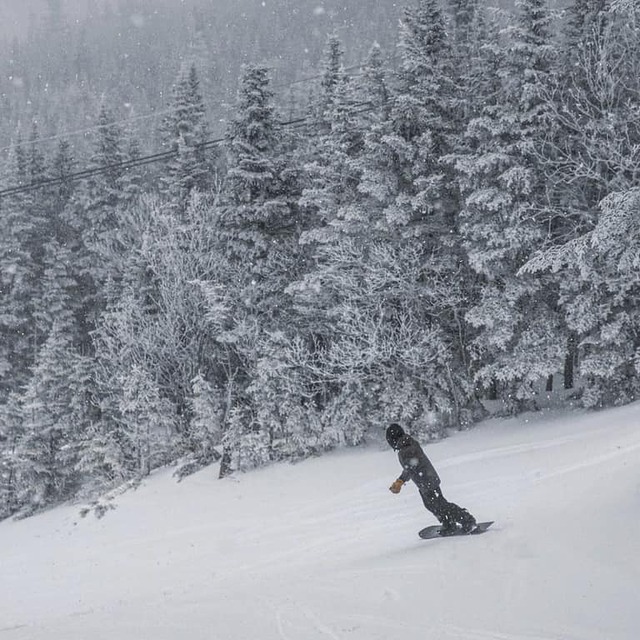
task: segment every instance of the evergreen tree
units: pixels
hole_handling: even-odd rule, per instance
[[[114,277],[112,262],[108,259],[109,249],[118,238],[118,226],[117,213],[123,195],[122,182],[125,172],[121,165],[125,159],[122,133],[104,102],[100,109],[90,165],[90,169],[95,169],[96,173],[88,178],[76,200],[72,223],[78,228],[81,235],[82,248],[77,257],[79,283],[82,294],[82,312],[89,327],[94,327],[105,304],[104,297],[104,287],[108,281]]]
[[[27,285],[30,257],[24,245],[24,239],[33,233],[33,228],[28,217],[25,213],[20,196],[2,198],[0,202],[2,221],[4,231],[0,239],[0,293],[3,312],[0,316],[0,397],[5,400],[10,392],[26,382],[33,351],[29,343],[29,338],[32,332],[29,326],[28,289]],[[21,136],[18,136],[16,145],[12,150],[8,163],[9,182],[19,186],[27,185],[26,160]]]
[[[315,403],[323,408],[324,428],[351,443],[358,443],[366,430],[367,416],[375,415],[384,420],[405,419],[424,432],[438,430],[430,419],[432,408],[442,417],[449,413],[458,424],[462,420],[464,377],[458,366],[446,317],[459,303],[454,285],[455,258],[448,259],[444,246],[451,252],[451,233],[454,229],[454,195],[446,185],[445,175],[449,170],[441,163],[449,143],[449,53],[442,15],[434,2],[421,2],[418,7],[406,12],[401,35],[402,61],[397,88],[388,105],[381,101],[369,120],[360,120],[354,105],[354,91],[346,80],[337,85],[330,115],[331,130],[321,142],[315,168],[316,184],[303,195],[307,206],[315,200],[318,217],[316,228],[302,237],[316,243],[313,267],[304,280],[290,288],[299,309],[312,320],[309,352],[300,364],[317,375]],[[290,355],[300,358],[300,349]]]
[[[204,144],[207,140],[207,129],[204,103],[200,89],[200,84],[195,63],[183,67],[175,85],[170,115],[166,118],[163,127],[164,145],[173,155],[167,166],[167,176],[163,178],[163,189],[173,205],[183,212],[189,199],[191,192],[196,189],[201,192],[205,192],[210,183],[211,168],[208,162]]]
[[[366,122],[371,123],[383,119],[388,113],[390,93],[387,78],[387,72],[382,48],[378,43],[374,43],[370,49],[362,67],[361,79],[356,83],[356,101],[360,111],[362,111]]]
[[[332,375],[329,364],[322,362],[322,353],[336,340],[340,330],[334,314],[337,294],[328,274],[342,269],[344,265],[335,263],[336,248],[353,235],[367,233],[368,215],[359,206],[358,188],[360,171],[356,161],[363,148],[365,127],[382,113],[381,79],[374,67],[368,67],[373,72],[359,85],[349,79],[343,71],[339,72],[330,103],[325,107],[324,114],[328,128],[315,133],[313,158],[305,165],[305,185],[300,203],[305,215],[305,229],[299,238],[306,253],[306,272],[302,280],[289,288],[296,310],[297,334],[290,345],[283,340],[273,350],[269,366],[263,361],[258,371],[259,381],[254,386],[264,393],[258,412],[270,406],[285,429],[281,432],[282,446],[291,455],[300,455],[309,450],[319,450],[339,443],[340,435],[350,434],[354,444],[362,438],[362,417],[354,433],[349,430],[350,423],[341,422],[343,430],[329,423],[329,404],[337,386],[335,378],[333,391],[328,380]],[[368,99],[370,111],[365,114],[359,112],[360,97]],[[332,418],[340,421],[340,416],[333,414]],[[286,366],[291,361],[297,362],[294,366]]]
[[[381,125],[374,126],[366,141],[362,178],[359,189],[368,200],[366,207],[373,215],[373,225],[393,239],[395,260],[399,266],[405,261],[413,267],[416,254],[423,267],[417,271],[408,270],[418,281],[404,283],[408,287],[404,295],[418,295],[420,307],[414,310],[433,340],[431,354],[425,354],[425,362],[440,361],[440,373],[434,376],[428,387],[431,400],[438,398],[436,403],[442,414],[448,413],[456,424],[463,423],[470,396],[464,359],[464,336],[460,329],[463,304],[460,251],[458,246],[457,189],[452,170],[445,161],[451,151],[456,122],[451,117],[454,99],[451,52],[442,13],[437,2],[423,0],[414,8],[406,10],[401,26],[400,39],[401,62],[398,74],[398,87],[393,98],[388,120]],[[417,343],[426,345],[420,337]]]
[[[62,182],[47,189],[45,193],[46,203],[47,232],[43,238],[41,283],[42,291],[42,301],[36,315],[40,331],[47,336],[52,328],[55,318],[63,322],[66,327],[74,326],[74,318],[79,320],[79,300],[76,261],[81,240],[79,230],[73,227],[70,220],[73,192],[73,185],[66,179],[73,169],[73,162],[68,141],[61,141],[52,160],[48,171],[51,177]],[[80,345],[83,340],[76,329],[76,334],[70,337],[75,345]]]
[[[223,258],[221,282],[227,288],[232,299],[230,316],[234,319],[222,339],[234,348],[229,352],[228,371],[234,371],[236,402],[248,406],[252,402],[247,393],[247,386],[260,355],[260,343],[264,332],[286,328],[286,304],[283,291],[298,273],[297,220],[298,175],[291,164],[290,147],[277,122],[272,101],[268,70],[261,66],[246,66],[241,81],[236,114],[229,128],[226,145],[228,171],[224,189],[221,195],[217,233]]]
[[[545,231],[544,208],[545,184],[538,157],[550,119],[544,99],[554,55],[549,30],[549,17],[542,0],[523,0],[518,6],[520,11],[517,24],[512,28],[505,55],[509,62],[508,73],[504,76],[501,97],[486,105],[481,115],[470,122],[466,133],[474,148],[457,163],[460,179],[466,199],[461,215],[461,231],[470,266],[480,276],[477,303],[467,312],[467,320],[477,332],[473,345],[477,381],[488,390],[498,382],[507,406],[513,410],[532,400],[535,383],[561,368],[562,358],[558,343],[562,344],[562,333],[554,307],[553,286],[529,277],[517,277],[516,273],[532,253],[543,245]]]
[[[421,0],[415,8],[407,9],[401,25],[400,47],[402,58],[399,74],[400,87],[395,98],[390,117],[392,129],[388,146],[394,149],[395,160],[399,165],[396,171],[398,186],[395,201],[386,214],[392,224],[405,229],[405,235],[411,235],[430,245],[426,251],[433,251],[438,240],[447,235],[455,205],[450,191],[455,181],[446,179],[441,160],[449,151],[449,136],[452,124],[449,117],[452,96],[450,51],[443,16],[438,3],[433,0]]]
[[[3,383],[5,394],[25,384],[36,353],[44,338],[38,319],[43,303],[42,279],[44,264],[44,249],[49,230],[46,207],[48,202],[45,194],[28,191],[7,198],[1,205],[6,231],[0,243],[0,264],[2,283],[2,302],[3,312],[0,318],[0,331],[3,335],[0,363],[0,380],[4,379]],[[35,123],[29,143],[24,145],[19,136],[12,160],[12,181],[14,185],[29,187],[37,184],[46,177],[44,159],[37,145],[37,128]]]
[[[23,438],[22,415],[20,408],[20,400],[18,394],[12,393],[0,405],[0,520],[14,513],[18,507],[17,484],[17,471],[18,467],[17,454],[19,444]]]
[[[345,74],[341,73],[334,91],[331,103],[325,110],[325,117],[330,124],[327,131],[317,136],[314,142],[315,151],[313,158],[305,167],[305,186],[300,203],[306,210],[306,219],[311,222],[312,228],[303,233],[301,239],[303,243],[329,241],[335,230],[338,216],[357,199],[357,176],[351,162],[357,155],[363,144],[363,131],[356,116],[357,103],[352,83]],[[343,214],[341,224],[348,224]]]
[[[122,392],[119,401],[119,412],[120,432],[124,438],[123,449],[126,465],[135,478],[139,479],[149,475],[152,469],[169,460],[167,448],[174,423],[171,404],[161,397],[158,386],[150,375],[140,367],[135,365],[119,381]]]
[[[220,454],[215,447],[220,445],[222,440],[224,413],[224,403],[220,395],[204,377],[201,372],[192,381],[191,409],[192,415],[189,432],[192,442],[189,450],[191,454],[190,459],[179,471],[179,475],[183,475],[220,459]]]
[[[474,117],[478,116],[488,103],[494,101],[499,90],[496,80],[498,71],[502,62],[499,49],[499,29],[493,18],[488,15],[486,9],[475,0],[448,0],[451,15],[452,43],[451,49],[452,61],[451,67],[453,90],[452,110],[449,117],[453,119],[454,137],[453,148],[458,151],[465,148],[468,143],[463,134],[467,124]]]
[[[140,157],[140,150],[135,138],[126,139],[104,102],[100,110],[90,165],[90,170],[96,170],[77,191],[67,207],[64,217],[67,226],[77,238],[72,247],[74,270],[73,276],[77,283],[75,302],[83,333],[85,337],[95,328],[113,290],[124,276],[126,258],[122,253],[124,244],[122,237],[127,235],[126,211],[135,204],[140,194],[142,178],[137,168],[128,164]],[[85,338],[85,347],[90,348],[89,340]]]
[[[18,446],[17,457],[17,501],[27,514],[69,497],[77,490],[77,477],[75,470],[78,437],[77,426],[71,418],[71,406],[73,401],[69,379],[69,371],[73,369],[75,356],[69,337],[69,327],[62,321],[56,320],[48,337],[39,352],[31,378],[26,388],[22,402],[22,418],[24,433]]]
[[[238,300],[242,307],[252,314],[257,313],[267,322],[279,314],[278,302],[285,282],[291,277],[290,270],[295,266],[296,250],[296,203],[297,175],[289,163],[287,143],[278,125],[272,101],[267,68],[259,66],[247,66],[241,81],[236,115],[229,128],[226,145],[228,170],[225,187],[221,196],[220,235],[229,267],[237,278]]]
[[[342,44],[337,35],[334,33],[328,36],[323,54],[320,95],[318,102],[318,116],[320,121],[326,120],[326,110],[330,108],[333,101],[334,95],[343,73],[343,64],[344,52]]]
[[[552,201],[558,213],[550,226],[550,245],[537,253],[523,271],[539,274],[552,272],[560,286],[560,303],[576,354],[584,384],[583,403],[589,407],[629,401],[637,396],[637,378],[635,370],[635,300],[628,251],[634,252],[636,230],[630,221],[637,204],[634,151],[640,142],[634,105],[640,95],[638,73],[640,54],[637,44],[637,28],[640,18],[637,7],[597,2],[576,2],[571,8],[572,18],[566,38],[564,57],[575,61],[569,72],[560,75],[556,100],[550,101],[556,125],[549,138],[548,180]]]

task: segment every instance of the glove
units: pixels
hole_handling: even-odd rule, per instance
[[[396,494],[400,493],[401,490],[404,483],[403,479],[397,478],[392,484],[389,488],[389,489],[392,493]]]

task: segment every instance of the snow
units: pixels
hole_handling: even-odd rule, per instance
[[[0,522],[0,638],[14,640],[247,640],[419,640],[636,640],[640,623],[638,592],[640,581],[640,472],[640,404],[590,414],[553,411],[506,420],[493,420],[426,448],[442,478],[444,495],[469,509],[480,519],[495,519],[494,527],[482,536],[421,541],[416,531],[435,521],[423,508],[414,487],[408,485],[395,497],[387,489],[401,471],[394,453],[377,442],[364,449],[343,451],[295,465],[281,464],[219,482],[211,468],[176,483],[169,470],[158,473],[137,490],[122,495],[104,518],[79,517],[80,504],[59,508],[26,520]]]

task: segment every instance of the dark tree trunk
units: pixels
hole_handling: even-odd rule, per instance
[[[573,333],[568,340],[564,368],[564,389],[574,389],[574,374],[577,352],[577,341],[575,336]]]
[[[219,473],[219,480],[231,474],[232,473],[231,462],[231,455],[228,449],[225,448],[222,455]]]
[[[498,389],[497,380],[494,378],[492,381],[491,385],[488,392],[488,399],[491,400],[497,400],[498,398]]]

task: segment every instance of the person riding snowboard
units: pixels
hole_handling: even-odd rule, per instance
[[[391,484],[390,491],[395,494],[399,494],[403,485],[411,479],[417,486],[425,507],[438,519],[442,526],[440,532],[442,536],[451,535],[459,531],[467,533],[473,530],[476,524],[476,520],[468,511],[445,499],[440,488],[440,479],[434,467],[417,441],[405,432],[399,424],[393,423],[386,429],[386,439],[390,446],[398,452],[398,458],[403,469],[402,474]]]

